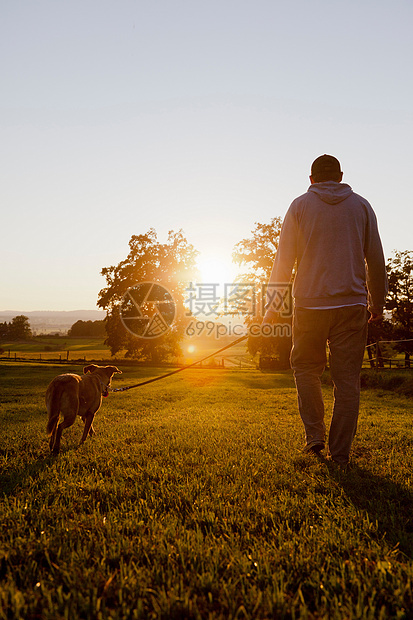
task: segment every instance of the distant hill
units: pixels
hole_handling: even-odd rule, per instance
[[[0,311],[0,322],[10,322],[16,316],[24,315],[28,317],[32,331],[38,334],[45,333],[60,333],[67,332],[70,327],[78,320],[89,321],[102,320],[106,317],[106,312],[98,310],[55,311],[36,311],[28,312],[19,310],[13,311]]]

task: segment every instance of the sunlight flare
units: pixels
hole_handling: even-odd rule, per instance
[[[232,283],[237,273],[237,269],[230,259],[225,259],[218,255],[207,255],[199,257],[198,261],[198,266],[202,283],[217,284]]]

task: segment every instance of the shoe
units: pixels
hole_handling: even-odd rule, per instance
[[[331,471],[337,471],[345,473],[350,471],[354,466],[351,462],[343,463],[338,462],[331,458],[332,457],[327,457],[326,461],[327,465]]]
[[[319,455],[321,451],[325,449],[325,445],[322,443],[317,443],[319,444],[314,444],[310,446],[306,446],[304,450],[307,454],[317,455],[318,456]]]

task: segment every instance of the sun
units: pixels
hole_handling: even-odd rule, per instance
[[[227,283],[232,283],[237,273],[236,266],[229,260],[224,259],[218,255],[207,255],[199,257],[198,261],[198,267],[200,274],[200,278],[202,283],[223,285]]]

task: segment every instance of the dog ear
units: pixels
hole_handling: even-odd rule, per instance
[[[89,372],[93,372],[99,367],[93,364],[92,364],[83,368],[83,373],[86,374]]]
[[[116,373],[122,374],[122,370],[121,372],[117,367],[113,366],[106,366],[106,371],[107,369],[108,373],[109,371],[111,376]]]

